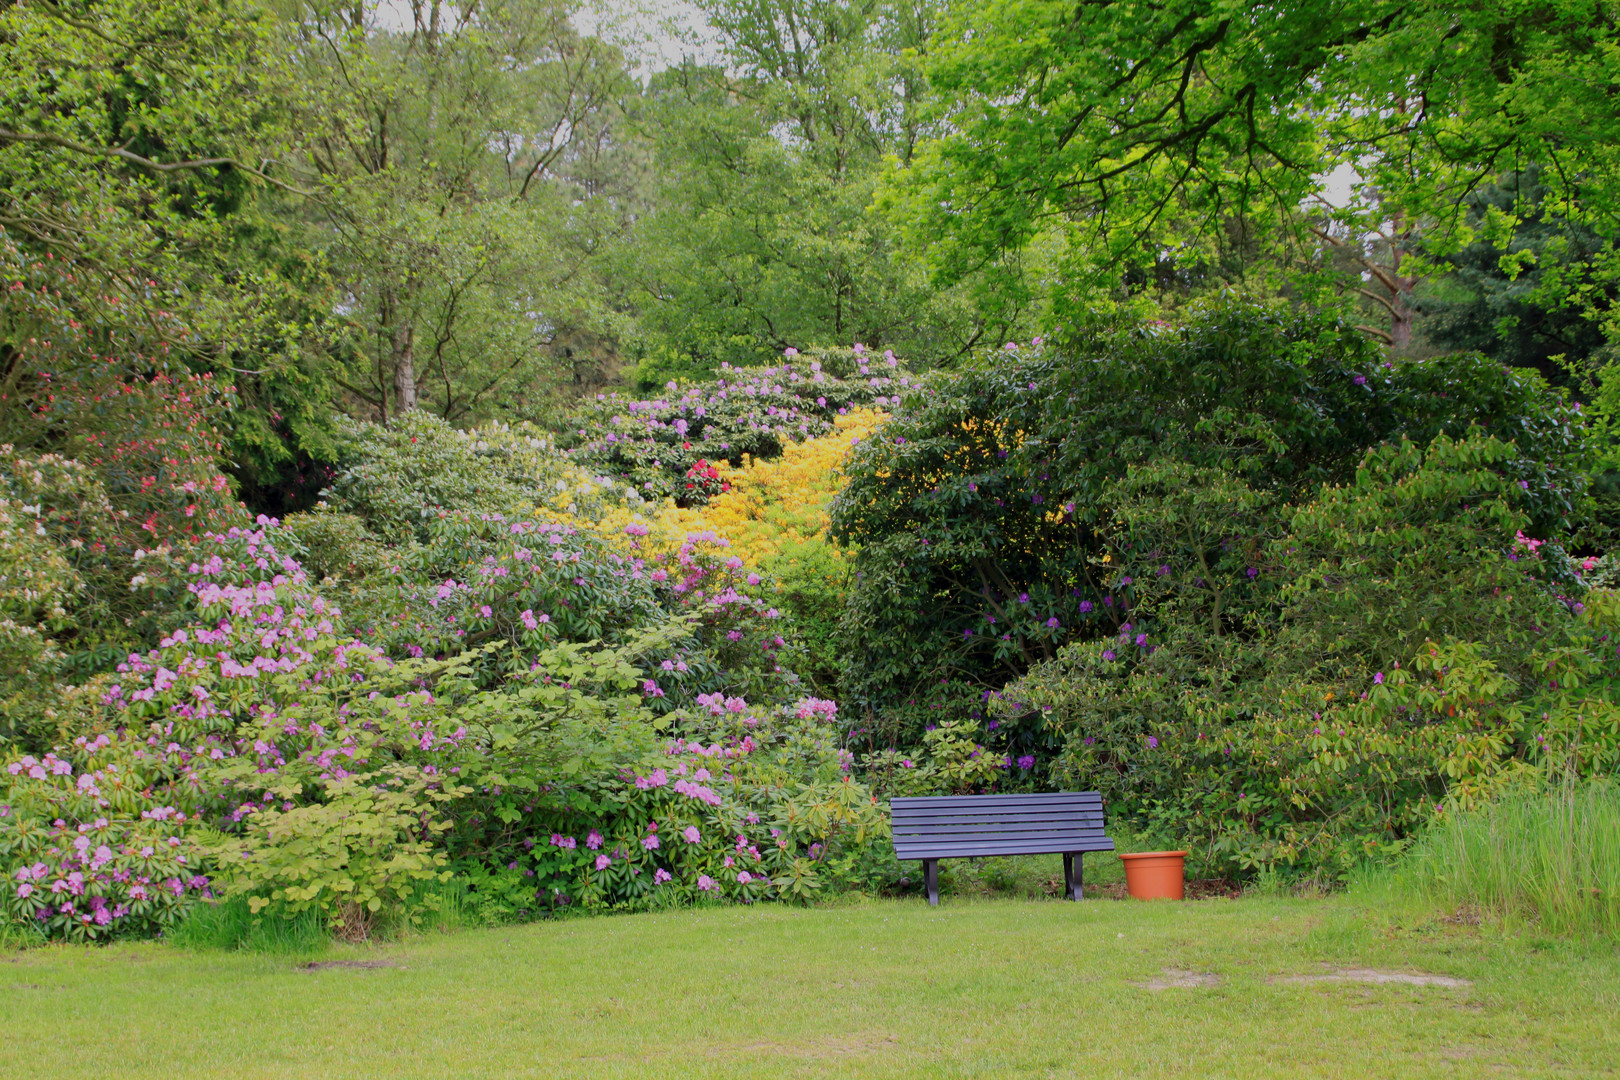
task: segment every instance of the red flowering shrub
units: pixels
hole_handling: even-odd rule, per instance
[[[706,460],[701,458],[685,472],[684,493],[677,493],[677,504],[688,505],[705,502],[713,496],[730,490],[730,485],[721,479],[718,469]]]
[[[6,448],[0,463],[0,498],[29,517],[28,525],[64,559],[75,583],[51,634],[68,679],[106,669],[131,647],[149,644],[174,618],[174,609],[186,596],[171,563],[188,559],[187,552],[201,535],[247,519],[219,466],[222,438],[216,417],[229,401],[208,376],[126,378],[109,364],[62,385],[48,373],[37,376],[35,416],[48,439],[66,453],[39,456]]]

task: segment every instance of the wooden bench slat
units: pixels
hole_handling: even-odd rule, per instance
[[[1047,814],[1048,818],[1062,814],[1101,814],[1104,808],[1093,803],[1057,803],[1049,806],[893,806],[890,811],[898,818],[948,818],[953,814],[976,814],[985,818],[999,818],[1005,814]]]
[[[900,845],[896,847],[897,858],[903,859],[977,857],[990,857],[1009,854],[1056,854],[1081,851],[1114,851],[1112,843],[1108,838],[1090,837],[1051,837],[1042,839],[1008,839],[989,844],[979,842],[965,843],[941,840]]]
[[[1098,833],[1048,833],[1020,836],[1007,836],[996,838],[983,835],[944,837],[897,838],[894,844],[896,851],[921,849],[925,847],[946,846],[959,850],[984,849],[984,853],[990,853],[997,845],[1010,844],[1046,845],[1042,850],[1062,852],[1072,845],[1095,846],[1111,842],[1111,838]]]
[[[939,841],[896,846],[896,855],[899,860],[986,857],[1027,854],[1057,854],[1080,852],[1113,851],[1115,846],[1109,838],[1082,837],[1051,841],[1004,841],[992,843],[978,842],[963,844],[946,841]]]
[[[923,818],[908,816],[894,816],[891,820],[900,824],[922,828],[968,823],[989,823],[1013,827],[1032,822],[1064,822],[1083,821],[1100,822],[1104,816],[1097,811],[1012,815],[976,814],[961,813]]]
[[[1031,795],[940,796],[922,797],[896,797],[891,800],[891,809],[961,806],[995,806],[999,804],[1017,806],[1036,806],[1078,804],[1101,805],[1100,795],[1093,793],[1052,793]]]
[[[961,823],[986,822],[1004,823],[1011,826],[1030,821],[1078,820],[1101,821],[1103,816],[1100,811],[1083,811],[1058,813],[1040,812],[973,814],[961,811],[926,816],[908,815],[894,815],[893,821],[923,827]]]
[[[1069,828],[1055,826],[1050,828],[1021,830],[1014,832],[1000,830],[966,829],[949,832],[899,832],[893,834],[895,842],[913,843],[924,842],[934,839],[949,840],[963,843],[1000,837],[1011,839],[1033,839],[1057,834],[1078,836],[1101,837],[1106,835],[1101,828]]]

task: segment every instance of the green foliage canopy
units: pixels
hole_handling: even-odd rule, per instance
[[[1378,220],[1427,220],[1451,244],[1512,233],[1523,213],[1513,206],[1472,227],[1465,212],[1467,194],[1504,172],[1539,164],[1556,212],[1610,240],[1620,234],[1620,123],[1609,101],[1620,81],[1620,56],[1612,47],[1620,17],[1613,0],[1527,0],[1506,4],[1403,3],[1387,0],[1254,6],[1236,0],[1063,4],[1047,0],[999,0],[953,7],[935,42],[926,71],[945,104],[946,131],[919,150],[900,204],[943,281],[955,280],[1044,235],[1062,247],[1072,295],[1094,282],[1116,280],[1122,266],[1149,265],[1166,249],[1205,242],[1234,226],[1278,240],[1304,233],[1303,203],[1339,164],[1352,166],[1376,197]],[[1610,258],[1604,276],[1620,273]]]

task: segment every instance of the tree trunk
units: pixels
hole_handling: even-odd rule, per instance
[[[1410,346],[1414,314],[1410,301],[1419,279],[1413,276],[1400,274],[1401,266],[1408,253],[1408,239],[1403,215],[1398,215],[1387,241],[1390,251],[1387,275],[1380,275],[1389,295],[1391,349],[1396,353],[1402,352]]]
[[[417,404],[417,385],[414,367],[414,327],[406,318],[400,318],[392,331],[392,361],[396,416],[415,408]]]
[[[1402,352],[1410,346],[1414,314],[1407,302],[1410,292],[1397,292],[1393,298],[1391,309],[1391,323],[1390,334],[1392,352]]]

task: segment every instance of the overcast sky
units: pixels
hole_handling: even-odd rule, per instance
[[[718,59],[714,35],[700,9],[684,0],[625,0],[619,3],[608,2],[584,7],[573,21],[581,33],[598,35],[617,42],[636,60],[643,75],[678,62],[683,56],[694,52],[707,59]]]

